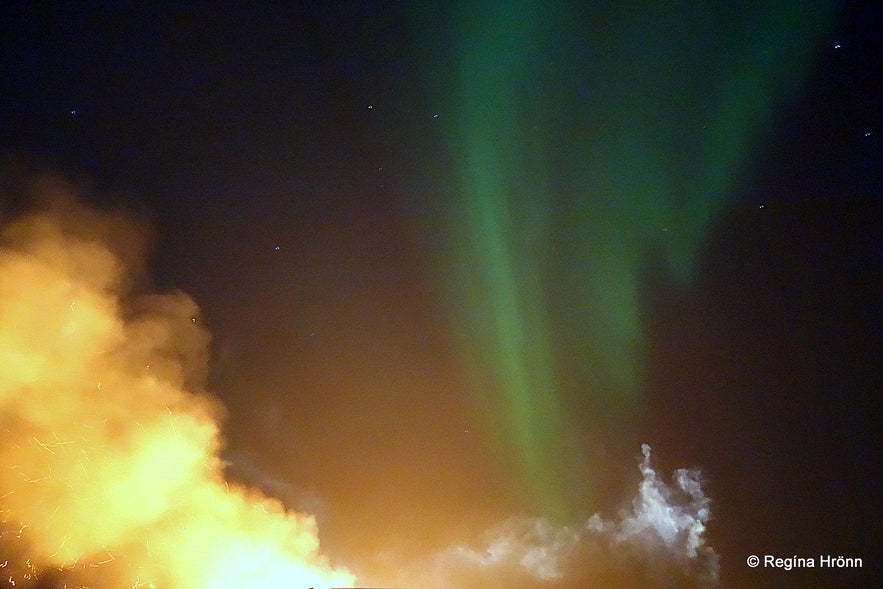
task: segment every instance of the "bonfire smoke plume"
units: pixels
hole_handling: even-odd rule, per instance
[[[680,469],[674,473],[672,485],[660,479],[650,463],[650,446],[643,444],[643,459],[640,464],[641,482],[629,508],[622,510],[616,518],[606,519],[597,514],[578,525],[560,525],[543,518],[515,517],[488,531],[481,542],[469,542],[442,550],[418,566],[402,562],[394,568],[405,572],[399,583],[425,589],[504,587],[511,589],[583,589],[587,587],[686,588],[710,588],[719,586],[719,559],[714,550],[705,544],[704,534],[710,515],[709,500],[702,492],[698,470]]]
[[[224,408],[205,392],[209,336],[200,324],[197,305],[183,293],[146,294],[144,255],[150,231],[129,216],[95,210],[79,205],[63,182],[40,183],[40,211],[18,215],[0,229],[0,586],[33,589],[119,588],[218,589],[248,586],[294,589],[353,586],[356,577],[333,565],[320,553],[315,518],[288,510],[279,502],[224,480],[219,424]],[[475,539],[408,563],[385,552],[379,578],[366,580],[378,586],[393,584],[417,589],[641,587],[708,587],[717,585],[718,557],[703,539],[710,512],[697,471],[679,470],[667,485],[650,465],[650,447],[644,445],[638,491],[630,506],[611,520],[597,515],[571,527],[534,517],[513,518]]]
[[[52,203],[48,208],[13,219],[0,234],[0,586],[199,589],[232,587],[323,587],[352,585],[355,579],[347,571],[333,568],[319,550],[316,523],[311,516],[288,512],[280,503],[224,481],[219,430],[220,405],[204,393],[209,335],[200,325],[197,306],[184,293],[148,294],[138,291],[147,231],[126,216],[90,210],[76,203],[63,183],[42,184],[41,199]]]

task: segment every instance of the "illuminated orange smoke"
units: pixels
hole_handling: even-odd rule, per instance
[[[49,587],[208,589],[245,586],[287,589],[352,586],[356,579],[347,571],[333,568],[320,553],[315,520],[310,516],[286,511],[282,505],[251,490],[225,483],[219,456],[219,405],[203,393],[208,336],[198,323],[196,305],[184,294],[143,295],[135,291],[129,261],[138,259],[130,244],[142,233],[125,218],[87,210],[62,197],[50,210],[15,221],[0,234],[0,586]]]

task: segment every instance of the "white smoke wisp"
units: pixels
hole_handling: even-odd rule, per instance
[[[110,588],[202,589],[249,586],[330,587],[350,586],[356,580],[347,571],[333,567],[320,551],[315,518],[288,510],[282,504],[247,488],[226,483],[219,453],[222,445],[219,422],[223,407],[204,392],[209,336],[200,323],[197,305],[183,293],[151,294],[140,292],[132,268],[142,254],[144,233],[127,216],[97,211],[78,204],[65,186],[57,183],[41,190],[41,200],[54,203],[47,209],[23,216],[0,229],[0,579],[17,588]]]
[[[711,515],[708,498],[703,494],[698,471],[683,469],[676,471],[671,485],[660,479],[650,463],[650,446],[643,444],[643,459],[639,466],[642,478],[630,507],[622,511],[618,518],[606,519],[597,514],[576,526],[557,525],[544,518],[513,517],[486,533],[479,547],[463,545],[454,546],[435,555],[419,575],[405,579],[406,583],[427,588],[505,586],[511,588],[568,587],[579,588],[594,586],[706,588],[718,586],[719,568],[718,555],[705,542],[706,525]]]
[[[557,581],[563,577],[562,562],[575,548],[581,540],[580,533],[563,526],[559,527],[542,518],[514,518],[488,533],[487,546],[481,551],[461,546],[455,546],[442,556],[442,560],[448,559],[461,560],[469,566],[481,568],[493,568],[522,569],[540,581]]]
[[[650,548],[660,543],[673,555],[686,559],[696,559],[708,548],[703,546],[706,523],[710,516],[710,501],[702,491],[698,470],[678,469],[674,475],[675,486],[671,487],[659,480],[656,473],[650,465],[650,445],[642,444],[642,451],[644,458],[640,466],[643,478],[638,493],[633,502],[633,512],[625,517],[616,528],[615,537],[619,543],[649,543]]]

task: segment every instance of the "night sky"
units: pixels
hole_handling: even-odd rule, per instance
[[[224,403],[227,474],[318,518],[324,550],[355,569],[380,570],[385,553],[415,558],[479,534],[510,516],[528,514],[566,523],[616,511],[634,495],[642,442],[649,443],[659,472],[696,466],[713,505],[706,541],[720,554],[722,587],[870,587],[881,566],[881,399],[883,384],[883,20],[871,3],[782,2],[534,2],[494,3],[306,2],[270,3],[7,2],[0,11],[0,163],[3,187],[0,217],[13,218],[27,208],[28,181],[47,171],[70,179],[88,204],[125,209],[153,225],[150,291],[186,291],[201,308],[199,320],[212,334],[209,388]],[[750,569],[744,561],[749,554],[861,556],[863,569]]]

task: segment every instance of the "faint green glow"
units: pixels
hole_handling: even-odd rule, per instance
[[[447,105],[445,139],[455,171],[445,247],[450,254],[444,271],[463,355],[471,368],[480,404],[503,429],[522,483],[538,507],[550,513],[565,513],[572,505],[567,493],[568,475],[586,460],[579,435],[598,429],[621,432],[611,421],[628,422],[639,401],[642,337],[640,315],[642,276],[647,259],[660,260],[677,283],[688,288],[708,230],[751,165],[752,157],[786,99],[798,88],[830,11],[826,3],[789,0],[740,4],[691,2],[599,3],[510,1],[460,3],[451,15],[418,14],[426,39],[445,39],[450,52],[428,56],[432,102]]]

